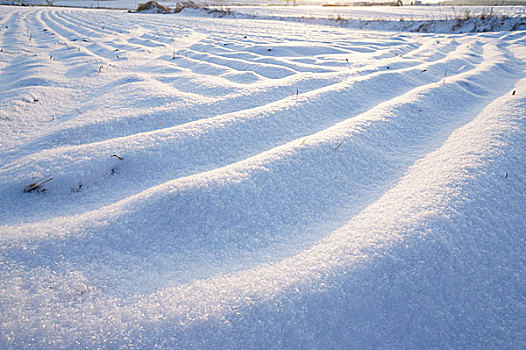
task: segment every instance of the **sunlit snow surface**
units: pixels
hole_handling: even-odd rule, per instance
[[[525,266],[526,200],[526,31],[467,34],[422,34],[353,29],[285,21],[211,17],[200,11],[171,15],[146,15],[117,11],[52,8],[0,7],[0,349],[111,348],[389,348],[521,348],[526,346]],[[54,178],[35,191],[23,193],[27,185],[50,176]]]
[[[224,5],[223,8],[240,13],[261,16],[277,16],[285,18],[290,17],[319,18],[339,17],[344,18],[368,20],[433,20],[450,19],[460,17],[479,15],[483,13],[496,15],[519,16],[526,16],[526,8],[523,6],[497,6],[493,7],[483,6],[402,6],[398,7],[388,6],[315,6],[311,5],[295,6],[230,6]],[[69,0],[62,0],[65,4]],[[117,1],[116,5],[122,1]]]

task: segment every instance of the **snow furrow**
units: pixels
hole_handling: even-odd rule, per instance
[[[154,276],[154,268],[142,262],[145,256],[163,256],[162,274],[154,279],[160,284],[164,279],[183,282],[221,272],[229,272],[282,258],[321,238],[323,233],[363,209],[393,184],[410,165],[433,149],[455,129],[470,121],[473,111],[481,110],[485,101],[498,95],[500,89],[509,89],[516,80],[510,76],[497,91],[483,89],[487,82],[504,73],[500,68],[503,58],[498,55],[494,58],[486,57],[486,61],[495,63],[457,80],[423,87],[380,105],[375,109],[316,134],[300,144],[299,140],[226,167],[171,181],[95,211],[69,218],[5,228],[4,232],[21,237],[31,237],[36,224],[41,235],[47,236],[32,253],[43,258],[36,263],[40,266],[54,265],[54,256],[63,256],[63,251],[70,252],[68,263],[78,266],[88,264],[86,273],[93,276],[104,270],[104,279],[111,275],[112,284],[107,287],[116,292],[124,289],[129,293],[140,293],[143,289],[134,289],[127,284],[144,273],[144,267]],[[122,275],[121,265],[114,263],[124,257],[113,252],[112,246],[122,246],[123,235],[100,235],[99,232],[126,232],[126,264],[134,266],[132,275]],[[101,250],[114,257],[109,266],[96,263]],[[133,165],[118,167],[117,180],[126,181],[124,174],[132,170]],[[184,267],[185,273],[177,278],[180,269],[161,278],[166,272],[166,265]],[[465,88],[467,80],[479,91],[476,96]],[[176,223],[171,234],[162,229]],[[234,262],[227,252],[237,251]],[[454,100],[446,100],[443,96],[455,96]],[[493,46],[485,49],[492,56]],[[83,232],[79,238],[75,231]],[[149,288],[155,288],[150,281]]]
[[[308,75],[304,78],[290,80],[290,82],[283,81],[279,86],[265,86],[247,91],[236,89],[240,92],[233,92],[218,101],[209,101],[205,104],[197,102],[187,107],[183,104],[179,103],[172,107],[141,116],[135,112],[124,120],[114,118],[108,122],[108,118],[89,119],[83,116],[79,122],[88,124],[83,131],[82,125],[75,121],[71,128],[75,135],[71,135],[66,131],[69,129],[67,124],[61,124],[61,134],[47,136],[51,139],[61,139],[81,141],[83,135],[99,134],[102,128],[112,137],[121,136],[124,130],[121,126],[130,124],[129,128],[135,131],[140,130],[142,124],[150,125],[156,128],[161,124],[166,127],[191,121],[188,116],[202,116],[207,117],[215,114],[218,109],[228,114],[228,110],[236,111],[240,110],[239,106],[254,107],[281,99],[292,91],[304,93],[323,86],[328,83],[334,83],[346,79],[346,75],[350,74],[352,79],[347,78],[350,84],[354,80],[364,79],[351,76],[356,74],[361,75],[369,73],[358,71],[342,72],[342,77],[335,76],[318,78],[320,75]],[[415,67],[412,73],[418,73],[424,80],[438,79],[437,75],[442,77],[443,71],[447,72],[446,63],[453,75],[459,66],[468,71],[471,62],[456,64],[454,60],[443,59],[435,63],[435,67],[428,64],[422,64]],[[180,94],[181,99],[193,98],[181,92],[181,87],[188,85],[188,89],[195,88],[196,84],[200,84],[202,80],[195,81],[190,83],[185,76],[181,77],[176,71],[173,78],[165,77],[159,79],[174,86],[177,90],[173,91],[171,86],[161,87],[160,91],[165,90],[168,96],[176,97]],[[391,77],[395,79],[411,72],[410,68],[398,70],[388,70],[384,67],[380,68],[387,77],[383,77],[373,73],[374,79],[383,79]],[[128,78],[124,78],[124,82],[134,83],[139,79],[139,84],[144,78],[132,76]],[[86,102],[91,103],[90,99],[98,100],[102,97],[99,93],[95,93],[91,96],[86,96]],[[219,80],[213,89],[221,89],[222,84]],[[467,58],[461,56],[457,58],[461,60]],[[119,79],[116,84],[123,84]],[[407,83],[404,78],[401,83]],[[395,87],[392,92],[397,92]],[[429,76],[432,72],[435,76]],[[112,82],[107,86],[113,86]],[[372,81],[369,85],[374,86]],[[99,90],[109,90],[105,88]],[[427,71],[428,73],[420,74]],[[52,145],[56,146],[56,142]]]
[[[29,181],[28,177],[17,178],[17,174],[30,174],[34,177],[41,177],[52,173],[59,187],[50,187],[53,191],[69,199],[70,190],[82,186],[89,194],[100,199],[97,188],[113,180],[110,175],[118,168],[126,174],[121,183],[113,185],[111,190],[104,190],[106,195],[113,193],[108,199],[114,201],[169,180],[224,166],[288,142],[301,142],[310,135],[341,121],[354,118],[358,119],[389,112],[391,105],[399,104],[418,96],[406,109],[418,114],[426,115],[425,102],[430,98],[418,93],[429,88],[426,96],[433,96],[444,88],[444,83],[430,83],[396,97],[402,91],[423,82],[436,79],[432,74],[433,70],[441,72],[444,66],[427,66],[430,75],[421,73],[421,69],[405,70],[403,74],[395,72],[382,72],[358,79],[351,85],[348,81],[291,99],[285,105],[281,103],[248,111],[243,114],[237,113],[157,131],[93,144],[41,152],[4,167],[4,189],[10,189],[11,195],[16,195],[16,188],[23,187],[23,181]],[[467,68],[460,73],[463,78],[463,86],[478,76],[486,76],[490,80],[487,67],[472,70]],[[332,115],[324,112],[342,101],[351,107],[351,115],[344,108],[342,114]],[[127,160],[122,163],[115,159],[109,158],[115,151]],[[463,61],[447,61],[450,68],[462,66]],[[367,112],[367,108],[383,102],[382,106]],[[176,155],[176,162],[165,154]],[[130,183],[141,183],[130,190]],[[469,96],[468,92],[461,89],[461,93]],[[339,135],[334,142],[341,143]],[[19,210],[25,210],[24,204]],[[7,190],[1,191],[8,195]],[[184,158],[177,156],[185,154]]]

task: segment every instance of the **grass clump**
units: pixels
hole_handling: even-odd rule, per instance
[[[184,2],[179,2],[177,3],[175,9],[174,7],[173,13],[178,13],[182,11],[182,10],[186,8],[190,8],[194,9],[205,8],[191,1],[182,1]]]
[[[136,12],[158,13],[166,13],[164,14],[172,13],[172,11],[169,7],[162,5],[155,1],[151,1],[138,5]]]
[[[135,11],[136,12],[151,13],[155,13],[172,14],[181,12],[182,10],[186,8],[199,9],[203,9],[207,10],[207,8],[197,4],[192,1],[187,1],[177,2],[175,7],[172,9],[159,3],[155,1],[150,1],[139,5]]]

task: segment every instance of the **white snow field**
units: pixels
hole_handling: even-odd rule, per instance
[[[176,15],[139,14],[113,10],[0,6],[0,349],[226,349],[272,349],[517,349],[526,348],[526,30],[460,34],[362,30],[292,21],[213,17],[202,11],[184,11]]]
[[[496,6],[492,7],[484,6],[319,6],[311,5],[289,6],[225,6],[221,7],[239,13],[261,17],[265,16],[287,18],[301,18],[305,19],[337,17],[353,19],[370,20],[392,20],[399,21],[400,19],[407,20],[436,20],[453,19],[459,17],[463,17],[467,14],[473,16],[490,13],[494,15],[521,16],[526,16],[526,6]],[[128,8],[134,8],[131,3],[127,3],[126,0],[113,1],[107,4],[114,4],[122,7],[126,4]],[[61,0],[60,4],[70,4],[81,0]],[[168,6],[171,2],[162,2]],[[85,0],[93,2],[95,0]]]

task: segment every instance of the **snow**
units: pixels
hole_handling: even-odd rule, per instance
[[[65,8],[0,6],[0,348],[387,348],[522,348],[526,344],[525,277],[526,112],[526,30],[457,34],[444,25],[430,33],[411,33],[392,24],[374,22],[365,30],[343,27],[332,21],[309,21],[298,15],[236,13],[222,18],[194,9],[175,15],[139,14],[122,11]],[[52,179],[34,190],[24,192],[32,182]],[[468,32],[469,23],[456,29]]]
[[[403,7],[375,6],[359,6],[327,7],[310,5],[308,6],[280,6],[258,7],[249,6],[213,7],[205,12],[220,17],[274,20],[329,25],[357,29],[441,33],[487,32],[524,30],[526,26],[526,6],[433,6],[407,6]],[[187,16],[192,11],[202,15],[204,9],[186,9]]]
[[[475,16],[490,12],[495,15],[520,16],[524,16],[526,10],[524,6],[497,6],[493,7],[483,6],[401,6],[397,7],[389,6],[330,6],[303,5],[299,6],[231,6],[225,7],[237,13],[258,16],[274,16],[284,18],[295,18],[299,17],[312,18],[319,18],[338,17],[354,19],[371,20],[393,20],[397,21],[401,19],[408,20],[440,20],[451,19],[464,16],[468,14]]]

